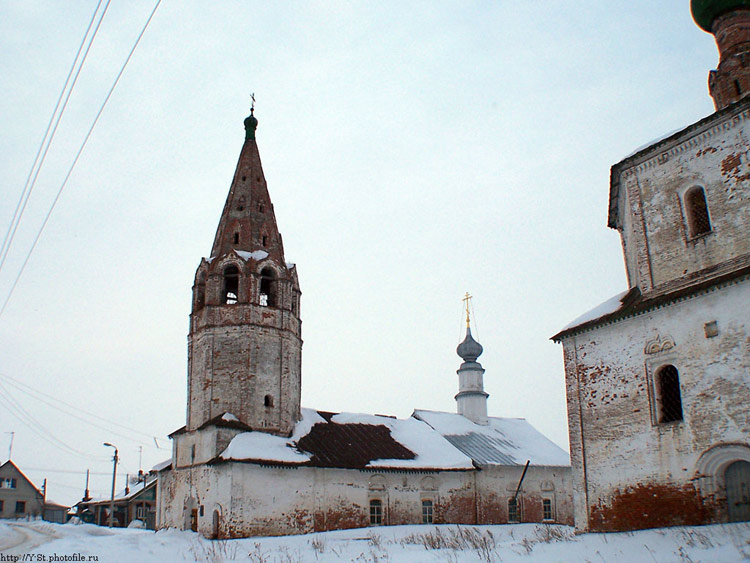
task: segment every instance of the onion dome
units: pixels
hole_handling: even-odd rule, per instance
[[[254,116],[254,107],[251,110],[251,115],[247,117],[244,121],[244,125],[246,133],[246,140],[250,139],[255,141],[255,132],[258,124],[258,120]]]
[[[724,13],[739,9],[750,9],[750,0],[691,0],[691,12],[694,20],[700,28],[707,32],[712,32],[712,25],[714,20],[719,16]]]
[[[456,353],[466,362],[475,362],[480,355],[482,354],[483,350],[482,346],[475,340],[473,338],[469,327],[467,327],[466,336],[464,340],[457,348]]]

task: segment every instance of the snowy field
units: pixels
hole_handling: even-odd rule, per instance
[[[750,561],[750,523],[659,529],[627,533],[573,535],[571,527],[529,524],[495,526],[400,526],[359,529],[295,536],[219,541],[207,540],[191,532],[169,530],[156,532],[134,529],[109,529],[92,525],[58,525],[40,521],[18,522],[0,520],[0,561],[102,561],[106,562],[239,561],[258,563],[367,562],[488,562],[539,561],[562,562],[727,562]]]

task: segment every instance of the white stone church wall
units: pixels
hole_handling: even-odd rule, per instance
[[[706,124],[689,134],[689,138],[660,147],[635,160],[623,169],[618,179],[620,185],[619,220],[622,225],[623,246],[630,285],[638,285],[643,294],[668,282],[737,257],[750,254],[750,191],[746,188],[750,175],[750,161],[747,156],[747,140],[750,136],[750,112],[746,109],[733,116],[725,116],[719,121]],[[711,233],[692,238],[688,225],[684,193],[695,185],[704,188],[711,225]]]
[[[190,510],[197,509],[197,530],[206,536],[233,537],[256,535],[276,535],[370,526],[370,500],[379,500],[383,507],[382,525],[418,524],[423,522],[423,501],[432,501],[434,523],[507,523],[507,495],[512,496],[521,474],[523,467],[497,468],[478,471],[388,471],[303,467],[275,467],[244,463],[224,463],[164,472],[160,475],[158,527],[190,528]],[[532,467],[527,474],[521,496],[524,509],[524,521],[542,521],[541,508],[542,497],[554,499],[554,522],[573,523],[570,499],[569,468]],[[214,528],[214,511],[220,515],[218,530]]]
[[[680,512],[705,510],[701,516],[715,519],[716,504],[721,502],[721,491],[698,490],[699,459],[710,449],[731,443],[750,449],[750,282],[746,280],[646,313],[567,338],[563,342],[564,349],[576,525],[580,532],[589,529],[631,529],[651,520],[656,526]],[[667,364],[675,365],[679,374],[683,421],[658,423],[658,401],[653,378],[658,369]]]

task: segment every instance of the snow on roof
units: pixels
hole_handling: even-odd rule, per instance
[[[638,147],[620,160],[625,160],[646,149],[661,142],[681,131],[685,128],[674,129]]]
[[[292,436],[288,438],[276,436],[262,432],[244,432],[234,437],[226,449],[221,453],[219,457],[226,460],[249,460],[275,462],[303,464],[309,462],[311,458],[309,454],[300,452],[296,447],[296,441],[308,433],[314,424],[327,422],[317,412],[311,409],[302,408],[301,412],[302,418],[295,426]]]
[[[253,259],[257,261],[263,260],[269,256],[268,252],[264,250],[257,250],[250,252],[241,250],[233,249],[234,252],[244,260]],[[211,263],[217,256],[209,256],[211,257],[205,258],[206,262]]]
[[[238,250],[234,250],[238,255],[245,260],[252,259],[259,261],[264,259],[268,257],[268,252],[263,250],[257,250],[250,252]]]
[[[170,457],[163,461],[159,463],[158,463],[151,468],[150,472],[158,472],[172,464],[172,458]]]
[[[393,439],[415,454],[414,459],[375,459],[366,465],[369,467],[412,468],[468,469],[473,468],[471,459],[451,446],[446,440],[421,421],[413,418],[399,419],[375,415],[363,414],[342,413],[332,417],[331,422],[339,424],[358,424],[381,425],[386,426],[390,431]]]
[[[605,315],[613,313],[620,309],[623,305],[623,300],[630,290],[625,290],[612,297],[589,311],[580,316],[564,327],[561,332],[574,328],[588,322],[599,318]]]
[[[425,422],[455,447],[480,465],[524,465],[528,459],[533,466],[570,466],[570,460],[567,453],[539,432],[524,419],[489,417],[489,425],[479,425],[459,414],[422,410],[415,410],[412,416]]]
[[[302,409],[302,419],[297,424],[290,438],[279,437],[262,432],[245,432],[236,436],[219,458],[227,460],[242,460],[271,463],[360,468],[365,467],[429,469],[469,469],[473,467],[471,459],[454,448],[442,437],[421,421],[412,418],[403,420],[376,415],[347,413],[335,414]]]

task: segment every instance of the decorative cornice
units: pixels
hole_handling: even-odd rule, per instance
[[[626,178],[641,171],[656,165],[661,164],[678,155],[705,142],[710,138],[720,132],[728,130],[750,117],[750,96],[743,99],[692,124],[664,138],[659,140],[629,156],[612,166],[610,172],[610,186],[608,220],[608,227],[617,229],[621,227],[619,216],[620,183],[621,177]]]

